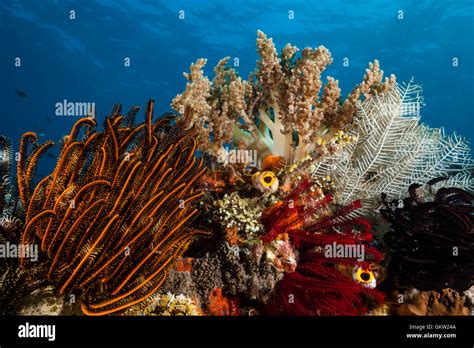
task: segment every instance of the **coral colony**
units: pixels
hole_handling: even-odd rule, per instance
[[[144,315],[471,315],[474,278],[474,165],[467,142],[455,135],[449,136],[420,122],[420,108],[424,105],[420,87],[412,82],[399,84],[393,74],[386,78],[377,60],[370,63],[362,79],[344,99],[336,79],[322,75],[332,60],[329,50],[322,46],[300,50],[288,43],[278,54],[272,40],[259,30],[257,40],[258,59],[255,70],[246,81],[223,58],[214,69],[212,80],[203,74],[206,59],[198,59],[185,74],[186,88],[170,102],[175,112],[155,117],[153,99],[148,102],[142,122],[136,122],[140,107],[134,106],[125,114],[118,103],[100,127],[92,111],[79,120],[63,140],[54,170],[42,178],[34,175],[41,159],[54,145],[51,141],[40,143],[37,133],[27,131],[21,138],[18,158],[14,161],[11,141],[1,135],[0,230],[0,308],[3,313],[29,314]],[[58,106],[61,115],[76,106],[64,103]]]

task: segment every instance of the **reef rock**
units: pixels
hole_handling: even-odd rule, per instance
[[[17,310],[17,315],[30,316],[34,315],[51,316],[60,315],[64,307],[64,297],[58,297],[54,292],[54,288],[51,286],[47,286],[34,291],[23,299]]]
[[[472,306],[471,299],[467,296],[452,289],[444,289],[441,291],[421,291],[411,288],[403,294],[405,300],[403,304],[395,308],[395,314],[402,315],[429,316],[464,316],[469,315],[471,311],[470,307]]]

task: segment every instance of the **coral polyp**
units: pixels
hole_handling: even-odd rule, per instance
[[[161,286],[175,260],[181,256],[198,232],[189,225],[197,215],[196,202],[203,194],[198,184],[206,169],[194,154],[195,147],[194,130],[186,126],[186,120],[167,117],[153,121],[153,100],[149,101],[144,122],[134,126],[133,118],[120,115],[120,105],[115,107],[112,115],[106,118],[103,132],[95,131],[96,121],[90,118],[83,118],[74,125],[62,148],[54,171],[43,179],[33,188],[32,177],[39,158],[53,144],[49,141],[29,152],[30,144],[36,144],[37,136],[30,132],[24,134],[21,140],[18,180],[22,202],[26,212],[25,228],[22,237],[22,243],[27,244],[39,239],[42,251],[48,255],[51,261],[47,277],[56,284],[60,294],[71,293],[80,290],[84,293],[83,312],[89,315],[100,315],[118,312],[145,300]]]

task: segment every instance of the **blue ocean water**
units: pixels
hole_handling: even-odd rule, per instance
[[[43,140],[52,139],[56,141],[68,131],[77,118],[55,116],[55,104],[64,100],[95,103],[98,119],[102,120],[117,102],[123,103],[125,109],[133,105],[145,106],[148,98],[155,98],[157,113],[169,111],[172,98],[186,87],[182,72],[188,70],[190,63],[201,57],[209,58],[206,73],[212,78],[212,68],[223,56],[238,57],[240,65],[237,69],[245,79],[254,68],[257,57],[255,49],[256,30],[260,29],[273,38],[279,50],[288,42],[300,47],[325,45],[331,52],[335,62],[325,72],[339,80],[344,94],[348,93],[355,84],[360,82],[369,61],[378,58],[385,73],[396,73],[398,81],[408,81],[412,78],[424,87],[425,106],[422,110],[422,120],[434,127],[444,127],[447,132],[456,132],[471,140],[473,135],[474,57],[474,1],[464,1],[383,1],[379,0],[353,1],[332,0],[304,1],[183,0],[165,1],[127,0],[64,1],[2,0],[0,4],[0,97],[2,108],[0,132],[17,142],[23,132],[30,130],[41,134]],[[123,65],[127,56],[131,61],[129,68]],[[15,67],[16,58],[21,58],[21,67]],[[349,58],[349,67],[342,66],[345,58]]]

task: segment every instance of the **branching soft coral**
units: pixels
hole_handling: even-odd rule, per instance
[[[241,79],[233,68],[227,65],[228,57],[221,60],[214,69],[215,77],[212,82],[204,75],[202,69],[206,63],[206,59],[199,59],[196,63],[191,65],[191,72],[185,75],[188,81],[185,91],[175,97],[172,103],[174,109],[182,113],[189,113],[193,124],[198,124],[200,128],[199,145],[201,149],[215,155],[224,144],[245,144],[246,148],[258,149],[261,158],[271,154],[284,157],[292,161],[300,159],[314,148],[314,142],[320,137],[321,131],[327,128],[341,128],[351,121],[356,111],[356,103],[363,95],[366,99],[380,92],[389,90],[394,85],[395,77],[385,78],[377,60],[371,63],[360,86],[356,86],[346,99],[342,101],[337,79],[329,78],[324,88],[321,79],[321,74],[332,61],[331,53],[323,46],[302,49],[301,55],[297,57],[298,48],[289,44],[278,54],[271,38],[267,38],[263,32],[258,31],[257,44],[257,51],[259,58],[255,72],[246,80]]]

